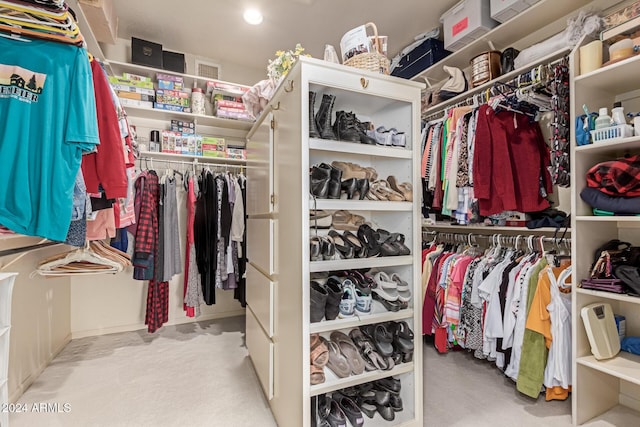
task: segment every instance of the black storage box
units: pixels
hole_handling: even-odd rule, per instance
[[[403,57],[391,73],[394,76],[410,79],[419,74],[427,68],[452,53],[444,49],[444,43],[437,39],[429,38],[415,48]]]
[[[184,54],[180,53],[173,52],[167,51],[163,51],[162,54],[163,63],[163,67],[165,70],[172,71],[180,73],[185,73],[185,58]]]
[[[157,68],[163,68],[163,54],[162,45],[145,40],[132,37],[131,40],[131,62],[134,64],[147,66]]]

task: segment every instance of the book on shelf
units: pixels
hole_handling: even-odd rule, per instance
[[[112,88],[117,92],[126,92],[137,93],[151,96],[155,96],[155,90],[153,89],[142,88],[134,86],[131,86],[123,84],[119,84],[111,83]]]
[[[153,95],[143,94],[134,92],[120,91],[116,91],[118,97],[122,99],[123,98],[142,101],[153,102],[155,101],[155,96]]]

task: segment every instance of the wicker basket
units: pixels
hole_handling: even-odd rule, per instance
[[[359,54],[345,60],[343,64],[349,66],[361,69],[388,75],[390,72],[390,60],[381,53],[381,48],[376,25],[370,22],[364,25],[373,28],[374,38],[374,43],[375,52],[365,53]]]

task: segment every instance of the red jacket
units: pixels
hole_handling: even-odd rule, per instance
[[[94,60],[91,64],[94,86],[100,143],[97,147],[97,152],[85,155],[82,160],[82,170],[88,193],[99,193],[98,185],[101,184],[106,193],[106,197],[110,199],[127,197],[127,177],[125,169],[124,150],[117,114],[112,99],[108,82],[105,74],[100,65]]]
[[[480,215],[487,216],[510,210],[525,212],[536,212],[549,208],[549,203],[540,193],[541,182],[547,194],[552,192],[551,178],[547,169],[550,164],[550,153],[537,123],[530,123],[527,117],[521,114],[505,111],[497,113],[486,104],[479,108],[476,131],[474,160],[474,193],[479,202]]]

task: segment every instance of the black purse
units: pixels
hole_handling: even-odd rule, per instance
[[[501,62],[502,74],[505,74],[515,69],[514,62],[520,51],[514,48],[506,48],[501,54]]]

